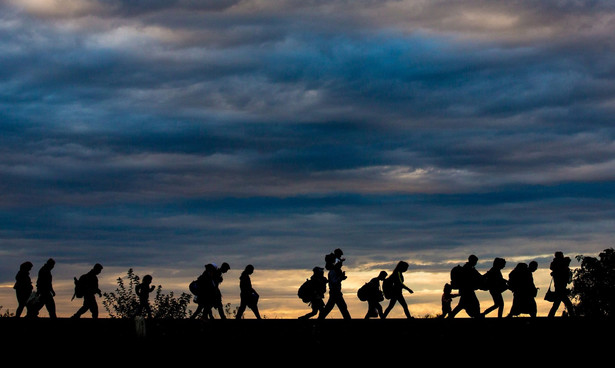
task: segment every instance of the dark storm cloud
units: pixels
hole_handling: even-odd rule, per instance
[[[194,248],[204,254],[257,257],[270,267],[300,267],[299,248],[314,257],[341,243],[366,257],[375,249],[386,254],[414,251],[473,249],[547,254],[556,239],[572,250],[577,241],[599,249],[611,233],[615,148],[612,122],[615,60],[611,38],[614,9],[608,2],[516,2],[308,1],[65,1],[62,12],[54,0],[21,2],[3,1],[0,19],[0,201],[3,251],[13,257],[54,251],[75,262],[85,261],[96,249],[108,262],[183,262]]]

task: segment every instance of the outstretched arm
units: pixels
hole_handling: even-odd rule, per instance
[[[407,290],[408,292],[413,293],[413,290],[411,289],[402,282],[402,277],[401,273],[398,273],[398,280],[402,288]]]

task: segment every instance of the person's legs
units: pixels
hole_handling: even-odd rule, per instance
[[[388,305],[383,314],[383,315],[385,319],[393,308],[397,301],[396,298],[391,298],[393,299],[390,299],[389,305]]]
[[[404,313],[407,318],[412,318],[410,313],[409,310],[408,306],[404,298],[402,297],[398,300],[403,309]]]
[[[337,299],[336,303],[344,319],[351,319],[351,317],[348,310],[347,305],[342,295],[340,294],[337,298]]]

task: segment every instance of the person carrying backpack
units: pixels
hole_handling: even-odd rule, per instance
[[[493,300],[494,304],[485,310],[481,316],[485,316],[495,309],[498,309],[498,318],[503,318],[504,302],[502,295],[503,292],[508,289],[508,285],[507,280],[504,279],[502,275],[501,270],[505,267],[506,263],[505,259],[496,257],[493,262],[493,266],[484,276],[486,286]]]
[[[571,260],[569,257],[564,257],[563,252],[557,251],[550,266],[555,292],[555,299],[551,308],[548,314],[550,318],[554,317],[557,310],[563,301],[567,312],[569,316],[574,316],[575,314],[573,305],[568,296],[569,292],[567,285],[571,282],[572,274],[569,267]]]
[[[463,265],[458,274],[459,280],[450,280],[454,281],[455,287],[459,289],[460,299],[457,305],[449,314],[446,318],[454,318],[459,311],[465,310],[468,315],[473,318],[478,318],[482,317],[480,313],[480,303],[475,293],[476,290],[481,286],[482,276],[475,268],[478,261],[478,257],[474,255],[470,255],[467,262]]]
[[[311,311],[304,315],[299,317],[299,319],[308,319],[315,316],[323,310],[325,305],[324,300],[328,279],[324,275],[324,269],[321,267],[314,267],[312,271],[313,271],[311,278],[305,281],[300,288],[299,292],[299,296],[302,300],[310,305]]]
[[[535,300],[537,293],[537,289],[534,283],[533,274],[538,267],[537,261],[532,261],[528,264],[524,263],[520,263],[509,273],[509,285],[510,289],[513,293],[512,305],[507,318],[509,318],[523,314],[528,314],[532,317],[536,317],[537,307]]]
[[[408,263],[404,261],[399,261],[392,273],[388,278],[387,282],[390,282],[390,302],[383,314],[382,318],[386,318],[397,302],[402,306],[405,315],[408,319],[412,318],[405,300],[402,293],[404,289],[413,294],[413,290],[408,287],[404,284],[404,280],[403,273],[407,271],[409,267]]]
[[[91,313],[93,319],[98,319],[98,306],[96,300],[96,295],[102,296],[102,294],[98,284],[98,276],[101,272],[103,268],[102,264],[97,263],[89,272],[81,276],[77,281],[77,285],[83,298],[83,304],[75,314],[70,318],[78,318],[89,310]]]
[[[195,319],[198,315],[202,313],[202,319],[214,319],[212,311],[214,300],[217,296],[216,287],[214,280],[216,271],[216,267],[212,264],[205,264],[203,273],[194,281],[195,287],[197,308],[190,317],[190,319]]]
[[[365,296],[364,300],[368,302],[368,309],[366,314],[364,318],[368,319],[371,317],[379,317],[382,319],[384,318],[383,314],[383,310],[380,302],[384,300],[383,292],[380,287],[380,282],[386,279],[388,275],[386,271],[381,271],[378,276],[373,278],[361,288],[364,290]]]

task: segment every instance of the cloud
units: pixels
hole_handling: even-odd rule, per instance
[[[441,272],[472,250],[486,260],[501,253],[513,259],[548,257],[557,246],[569,253],[598,251],[609,244],[613,219],[611,210],[614,157],[613,100],[612,6],[609,2],[389,1],[107,1],[30,1],[0,3],[0,179],[0,251],[13,265],[27,257],[45,258],[52,252],[68,264],[89,263],[94,256],[113,266],[201,267],[210,258],[227,258],[239,264],[252,260],[268,270],[310,268],[337,245],[348,248],[353,268],[377,268],[403,256],[425,271]]]

